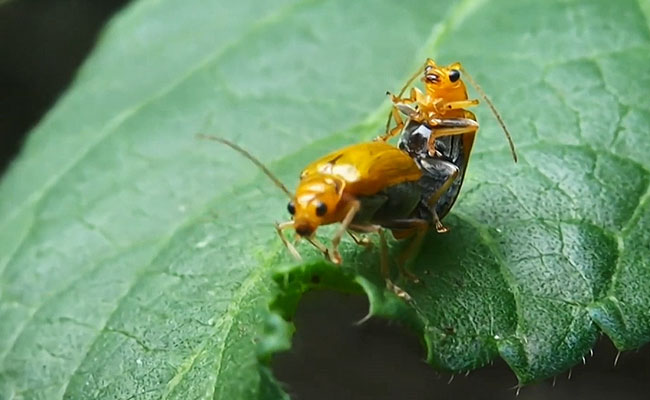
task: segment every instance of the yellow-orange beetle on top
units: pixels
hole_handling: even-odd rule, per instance
[[[461,77],[461,71],[475,89],[479,92],[488,105],[501,126],[508,140],[513,158],[517,162],[517,157],[514,144],[502,118],[488,97],[458,62],[445,66],[440,66],[431,59],[427,59],[423,66],[411,77],[397,95],[390,95],[393,105],[387,121],[385,134],[375,140],[386,141],[396,135],[400,135],[399,147],[410,154],[423,171],[425,178],[422,182],[437,231],[442,233],[447,231],[440,221],[451,209],[460,191],[479,125],[474,114],[465,108],[479,105],[478,99],[469,99],[466,86]],[[424,87],[424,92],[416,87],[411,87],[410,97],[402,97],[408,88],[420,74]],[[391,117],[395,119],[396,125],[390,130]],[[408,116],[408,123],[404,123],[401,114]]]

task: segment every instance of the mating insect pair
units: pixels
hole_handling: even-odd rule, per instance
[[[405,298],[409,296],[391,282],[389,277],[385,229],[390,230],[397,239],[413,237],[413,241],[400,258],[398,264],[402,273],[415,278],[404,267],[406,261],[419,246],[424,235],[431,225],[435,225],[438,232],[446,231],[440,220],[448,213],[457,198],[478,126],[474,115],[463,108],[478,104],[478,100],[468,100],[465,86],[460,78],[461,64],[453,64],[448,67],[439,67],[430,59],[407,83],[398,96],[392,96],[394,107],[390,115],[396,119],[396,127],[389,130],[390,116],[385,134],[375,142],[356,144],[334,152],[310,164],[302,171],[297,189],[293,194],[263,165],[253,156],[232,142],[212,136],[201,136],[226,144],[251,160],[289,196],[288,212],[292,215],[292,220],[276,225],[277,232],[285,245],[296,258],[300,258],[298,251],[285,237],[284,231],[293,227],[299,238],[304,238],[336,264],[343,262],[338,247],[343,235],[348,232],[357,244],[368,244],[366,240],[357,237],[356,233],[379,233],[381,250],[381,270],[389,288]],[[313,235],[319,226],[340,222],[328,248]],[[401,98],[411,82],[423,72],[426,94],[413,87],[410,98]],[[386,143],[387,139],[401,133],[399,148]],[[500,117],[480,88],[475,85],[500,121]],[[400,112],[408,117],[408,122],[404,125]]]
[[[466,87],[461,77],[461,71],[487,103],[506,135],[514,161],[518,161],[513,141],[499,113],[480,87],[463,68],[459,62],[446,66],[439,66],[431,59],[427,59],[423,66],[405,84],[398,95],[387,94],[391,96],[393,106],[387,120],[385,134],[375,140],[385,141],[400,134],[398,146],[412,157],[423,172],[422,184],[428,204],[424,209],[430,211],[436,229],[440,234],[449,231],[441,224],[441,219],[449,212],[458,196],[464,177],[477,131],[479,127],[474,114],[465,108],[480,104],[477,99],[469,99]],[[420,91],[417,87],[411,87],[410,96],[406,98],[402,97],[413,81],[422,74],[421,80],[424,84],[425,92]],[[394,128],[390,129],[391,117],[397,123]],[[408,117],[408,123],[404,123],[401,113]]]
[[[372,142],[353,145],[332,153],[310,164],[302,172],[294,195],[264,166],[249,153],[232,142],[217,137],[201,135],[201,137],[218,141],[231,147],[251,160],[289,197],[288,210],[292,216],[292,220],[275,225],[279,236],[294,257],[301,259],[294,245],[283,235],[285,230],[293,228],[300,239],[304,238],[335,264],[343,262],[338,247],[343,235],[348,232],[358,245],[368,245],[367,240],[358,237],[355,233],[379,233],[381,252],[381,271],[389,288],[402,297],[409,297],[389,279],[386,238],[383,229],[390,229],[397,238],[415,235],[415,239],[403,257],[407,257],[416,247],[429,226],[428,222],[417,215],[423,192],[419,184],[422,172],[410,156],[398,148],[383,142]],[[332,239],[330,249],[317,239],[314,234],[319,226],[340,223]],[[403,273],[413,276],[403,269],[404,261],[398,263]]]

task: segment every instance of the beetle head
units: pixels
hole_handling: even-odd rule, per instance
[[[332,223],[337,221],[338,207],[343,193],[344,183],[340,178],[329,175],[314,174],[316,175],[307,176],[300,182],[295,195],[288,205],[288,210],[293,216],[295,229],[297,234],[302,237],[310,237],[320,225]]]
[[[461,79],[461,67],[459,63],[455,63],[448,66],[439,66],[431,59],[427,59],[424,67],[422,80],[428,89],[439,91],[442,90],[451,90],[461,88],[464,90],[464,85]]]

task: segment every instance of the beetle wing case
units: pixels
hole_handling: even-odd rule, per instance
[[[369,142],[349,146],[329,154],[307,166],[301,174],[301,179],[314,174],[327,174],[341,177],[346,183],[346,192],[353,195],[373,195],[390,186],[405,182],[416,181],[421,177],[422,173],[414,161],[409,155],[397,148],[387,143],[381,142]]]

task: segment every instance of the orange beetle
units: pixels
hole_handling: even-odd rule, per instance
[[[348,231],[357,244],[368,244],[356,236],[355,232],[369,233],[376,232],[380,237],[382,255],[386,254],[386,242],[382,228],[390,229],[396,238],[402,238],[415,235],[415,239],[402,256],[402,262],[418,247],[429,225],[429,221],[419,217],[419,209],[422,204],[422,190],[419,184],[423,172],[408,154],[393,146],[383,142],[374,142],[355,144],[331,153],[310,164],[302,171],[297,189],[293,195],[257,158],[235,144],[219,137],[200,135],[200,137],[220,142],[236,150],[257,165],[290,199],[288,210],[293,219],[276,225],[276,229],[282,241],[295,258],[300,259],[298,251],[286,238],[283,232],[287,229],[293,228],[298,236],[307,240],[335,264],[342,264],[342,258],[337,248],[343,235]],[[314,236],[318,226],[340,223],[339,227],[332,238],[330,249]],[[388,267],[386,257],[382,256],[381,261],[382,274],[385,278],[388,287],[403,297],[408,296],[393,284],[388,277]],[[413,277],[399,262],[401,272]]]
[[[517,161],[516,151],[509,132],[496,108],[478,85],[464,70],[460,63],[454,63],[448,66],[439,66],[431,59],[427,59],[424,65],[407,82],[398,95],[391,95],[393,106],[389,114],[385,134],[375,140],[385,141],[401,133],[399,147],[410,154],[428,177],[428,184],[431,190],[425,190],[428,196],[429,206],[433,213],[433,221],[438,232],[448,231],[440,221],[453,205],[459,193],[479,125],[474,114],[465,108],[480,104],[477,99],[469,100],[467,89],[461,77],[461,71],[484,99],[501,125],[508,140],[514,160]],[[421,73],[425,91],[412,86],[409,98],[400,97]],[[395,119],[396,126],[389,130],[391,117]],[[409,119],[406,126],[400,114],[406,115]]]

